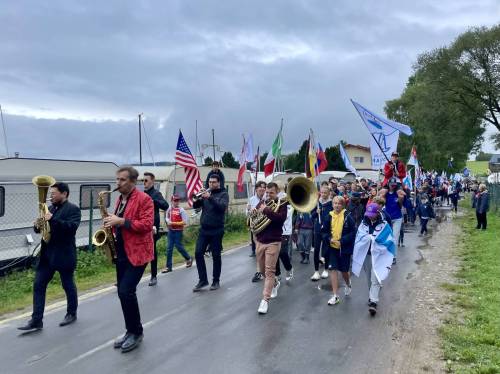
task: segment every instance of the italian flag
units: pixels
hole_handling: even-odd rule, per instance
[[[265,161],[264,166],[264,173],[266,177],[274,172],[276,159],[281,156],[281,150],[283,141],[282,134],[282,126],[281,126],[278,134],[272,146],[272,150],[268,154]]]

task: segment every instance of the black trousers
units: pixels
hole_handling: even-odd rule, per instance
[[[253,254],[257,253],[256,252],[256,244],[254,238],[253,233],[254,232],[250,231],[251,245],[251,249]]]
[[[278,261],[276,263],[276,270],[275,275],[280,277],[281,273],[280,264],[280,259],[287,271],[291,271],[292,267],[291,261],[289,255],[289,251],[288,251],[290,243],[290,235],[283,235],[280,250]]]
[[[487,214],[486,212],[482,213],[476,212],[477,222],[477,228],[480,229],[480,228],[485,229],[487,228]]]
[[[428,233],[427,226],[429,219],[422,219],[421,217],[420,221],[421,227],[420,234]]]
[[[126,259],[118,259],[116,262],[117,280],[118,294],[120,301],[125,322],[126,331],[133,334],[141,335],[143,331],[136,291],[137,286],[143,275],[146,265],[138,266],[134,266]]]
[[[150,264],[151,272],[151,277],[156,277],[157,275],[157,242],[161,237],[161,235],[157,234],[155,235],[154,236],[154,258],[151,262]]]
[[[328,240],[324,238],[322,234],[318,232],[314,232],[314,239],[313,237],[314,245],[314,265],[315,271],[319,271],[320,257],[320,252],[322,257],[324,257],[325,261],[325,269],[329,268],[328,267],[329,261],[329,248],[330,248]]]
[[[204,254],[208,246],[210,246],[213,262],[213,281],[217,283],[220,279],[221,269],[221,262],[222,240],[224,233],[223,228],[218,230],[208,231],[202,228],[200,230],[196,245],[195,254],[196,263],[199,277],[199,281],[208,282],[208,279]]]
[[[46,290],[49,283],[51,281],[57,270],[51,268],[49,264],[41,262],[36,271],[33,289],[33,310],[32,319],[36,322],[42,321],[44,313],[46,294]],[[76,315],[78,303],[77,291],[74,279],[74,270],[58,270],[61,280],[62,286],[66,294],[67,302],[67,313],[69,314]]]

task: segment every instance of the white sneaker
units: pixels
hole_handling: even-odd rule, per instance
[[[271,297],[273,299],[277,297],[278,296],[278,292],[280,285],[280,281],[278,280],[276,280],[275,286],[272,288]]]
[[[321,278],[323,279],[327,279],[328,277],[328,272],[325,268],[321,274]]]
[[[289,271],[287,271],[285,279],[287,282],[291,281],[293,278],[293,268]]]
[[[268,311],[268,301],[264,300],[261,300],[258,310],[258,313],[261,314],[266,314]]]
[[[321,277],[318,271],[314,272],[314,273],[311,278],[312,281],[318,281],[322,278]]]
[[[344,292],[345,296],[349,296],[351,294],[352,290],[352,286],[350,285],[345,285],[344,290]]]
[[[340,303],[340,299],[337,295],[333,295],[328,301],[328,305],[335,305],[339,303]]]

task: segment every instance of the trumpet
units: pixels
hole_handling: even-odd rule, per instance
[[[192,200],[195,201],[199,200],[202,196],[203,194],[207,192],[210,193],[211,191],[210,189],[206,189],[202,188],[198,193],[192,195]]]

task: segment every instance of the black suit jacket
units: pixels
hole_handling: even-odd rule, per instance
[[[58,207],[53,205],[48,209],[53,215],[49,222],[51,233],[51,238],[47,244],[42,239],[41,250],[40,265],[47,264],[51,267],[57,270],[75,270],[77,257],[76,250],[76,243],[75,236],[81,220],[81,212],[79,207],[67,201]]]

